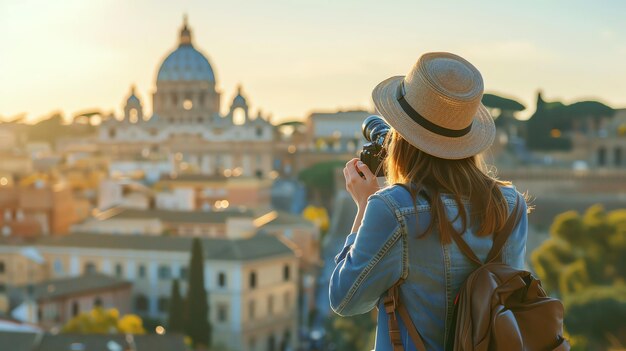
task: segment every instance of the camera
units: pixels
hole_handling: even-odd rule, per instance
[[[363,135],[368,142],[364,145],[359,157],[362,162],[367,165],[372,172],[378,177],[385,175],[384,167],[383,163],[386,153],[384,146],[385,139],[391,127],[380,116],[374,115],[370,115],[362,122],[362,129]]]

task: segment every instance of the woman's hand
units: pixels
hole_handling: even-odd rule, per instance
[[[378,191],[379,187],[376,176],[372,173],[368,167],[358,159],[354,158],[346,163],[346,165],[343,171],[346,182],[346,189],[352,197],[357,205],[359,212],[364,211],[368,197]],[[362,177],[359,172],[363,175]]]

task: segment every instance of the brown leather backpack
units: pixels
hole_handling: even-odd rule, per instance
[[[563,306],[559,300],[548,297],[539,280],[535,279],[530,272],[513,268],[501,262],[501,254],[504,244],[522,215],[519,200],[503,229],[494,235],[494,244],[483,264],[457,232],[452,236],[462,253],[479,267],[468,276],[455,299],[455,311],[445,350],[460,351],[535,351],[551,350],[566,351],[570,349],[570,344],[562,337],[563,315]],[[390,288],[384,300],[385,309],[389,319],[389,332],[393,351],[404,351],[396,316],[396,310],[405,325],[414,344],[419,351],[426,351],[423,340],[411,320],[408,312],[399,297],[398,290],[403,281],[402,279]]]

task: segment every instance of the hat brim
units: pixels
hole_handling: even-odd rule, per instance
[[[495,138],[496,131],[494,121],[485,106],[481,103],[475,116],[469,133],[460,137],[447,137],[432,132],[424,128],[414,121],[405,113],[397,99],[398,88],[405,76],[396,76],[387,79],[377,85],[372,92],[372,98],[377,110],[382,116],[404,139],[417,148],[433,156],[446,159],[463,159],[480,153],[491,146]]]

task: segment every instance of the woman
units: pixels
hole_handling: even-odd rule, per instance
[[[493,233],[501,230],[520,197],[523,214],[504,246],[502,260],[514,268],[523,269],[527,234],[526,202],[510,183],[500,181],[489,176],[479,154],[492,144],[495,134],[494,121],[482,104],[483,82],[479,71],[462,57],[448,53],[428,53],[421,57],[406,76],[392,77],[380,83],[373,91],[374,105],[391,127],[386,140],[387,155],[385,161],[387,184],[394,184],[380,190],[373,172],[357,159],[350,160],[344,169],[347,189],[359,208],[351,233],[336,260],[337,265],[332,275],[330,285],[330,301],[334,312],[345,316],[366,313],[375,307],[379,308],[375,350],[392,350],[388,329],[388,316],[384,313],[383,298],[387,290],[400,279],[406,279],[399,289],[401,300],[407,308],[412,321],[422,337],[427,350],[442,350],[450,330],[455,296],[464,280],[477,266],[464,256],[451,238],[452,231],[458,232],[480,259],[484,261],[493,243]],[[398,320],[404,350],[416,350],[402,322]]]

